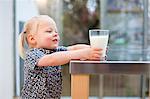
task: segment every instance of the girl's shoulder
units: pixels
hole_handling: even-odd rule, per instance
[[[43,56],[44,52],[44,49],[40,48],[30,48],[32,49],[28,49],[26,52],[26,57],[29,56],[37,56],[42,54]]]
[[[43,49],[35,48],[30,48],[32,49],[28,49],[26,52],[25,61],[24,59],[25,63],[24,61],[25,66],[29,68],[34,69],[38,62],[40,58],[44,56],[45,54],[43,51]]]

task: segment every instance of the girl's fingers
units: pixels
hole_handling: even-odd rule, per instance
[[[102,51],[104,49],[98,48],[93,48],[94,51]]]
[[[96,54],[92,57],[95,58],[100,58],[100,55],[98,54]]]
[[[100,54],[102,54],[102,49],[98,50],[94,50],[93,53],[98,54],[102,55]]]
[[[99,60],[103,61],[106,60],[106,56],[104,57],[102,57],[102,53],[98,54],[94,54],[92,57],[92,60]]]

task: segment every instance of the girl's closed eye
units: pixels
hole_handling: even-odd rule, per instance
[[[52,31],[48,30],[49,31],[45,31],[48,33],[52,33]]]

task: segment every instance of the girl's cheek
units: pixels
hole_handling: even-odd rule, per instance
[[[47,41],[52,40],[52,37],[47,37],[46,39]]]

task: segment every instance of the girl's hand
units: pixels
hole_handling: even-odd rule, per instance
[[[98,48],[86,48],[82,49],[80,53],[81,57],[80,60],[100,60],[101,58],[102,53],[102,49]]]

